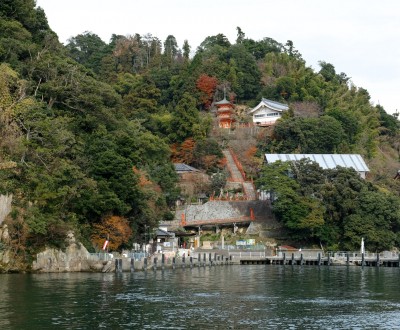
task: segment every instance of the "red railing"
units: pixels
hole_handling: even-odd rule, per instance
[[[235,164],[242,176],[243,181],[246,181],[246,175],[241,164],[236,155],[230,147],[229,150],[229,151],[233,159]]]

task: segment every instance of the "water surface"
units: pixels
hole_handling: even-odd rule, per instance
[[[191,268],[183,269],[116,274],[67,273],[59,274],[20,274],[0,275],[0,329],[197,329],[400,329],[400,292],[399,288],[400,268],[322,267],[310,266],[246,265],[242,266],[226,266]]]

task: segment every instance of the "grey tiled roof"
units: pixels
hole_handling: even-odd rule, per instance
[[[323,169],[332,169],[338,166],[349,168],[354,168],[358,172],[369,172],[369,169],[362,157],[358,154],[265,154],[265,159],[268,163],[272,163],[279,160],[284,161],[296,161],[305,158],[307,158],[318,163]]]
[[[174,236],[174,234],[166,231],[159,228],[157,228],[156,232],[156,236]]]
[[[263,98],[262,97],[262,101],[266,104],[274,108],[281,110],[281,111],[288,110],[288,105],[274,101]]]
[[[175,171],[180,172],[198,172],[199,170],[186,164],[182,163],[174,163],[175,169]]]
[[[287,111],[289,108],[289,106],[285,104],[274,101],[268,99],[262,98],[261,102],[255,107],[249,111],[252,113],[256,112],[259,109],[266,106],[267,107],[272,110],[279,111],[277,112]]]

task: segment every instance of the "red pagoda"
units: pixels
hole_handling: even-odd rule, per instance
[[[214,104],[217,106],[217,114],[219,126],[221,128],[231,128],[233,125],[235,121],[234,114],[234,108],[233,104],[226,99],[226,97],[224,97],[224,99]]]

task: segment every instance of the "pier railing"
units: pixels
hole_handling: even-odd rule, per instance
[[[228,253],[228,255],[234,259],[240,259],[238,260],[245,259],[265,259],[266,257],[267,256],[265,251],[243,251],[237,250],[239,251],[229,250]]]
[[[92,261],[108,261],[113,260],[114,257],[113,254],[109,253],[90,253],[88,259]]]

